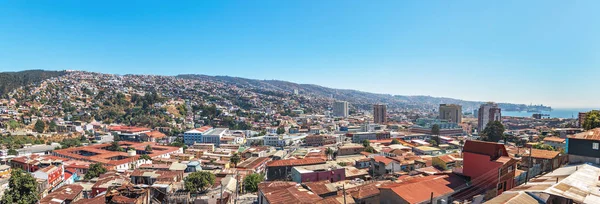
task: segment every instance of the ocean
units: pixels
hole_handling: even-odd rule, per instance
[[[551,111],[546,111],[538,112],[544,114],[549,114],[551,118],[577,118],[579,112],[588,112],[592,110],[598,110],[598,108],[586,108],[582,109],[554,109]],[[502,116],[524,117],[531,117],[534,113],[538,113],[537,112],[515,111],[502,111]],[[543,116],[546,117],[548,116]]]

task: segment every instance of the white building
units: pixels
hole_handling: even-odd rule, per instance
[[[228,132],[228,128],[217,128],[205,133],[202,137],[203,139],[203,143],[209,143],[214,144],[218,148],[221,143],[221,138]]]
[[[349,107],[348,109],[349,103],[345,101],[335,101],[333,107],[333,115],[337,117],[348,117],[349,113]]]

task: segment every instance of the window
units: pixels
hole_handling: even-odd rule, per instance
[[[599,143],[593,143],[593,148],[594,150],[598,150],[599,148]]]
[[[508,169],[508,171],[509,173],[513,171],[513,166],[509,166]]]
[[[498,186],[497,190],[501,190],[503,188],[503,184],[501,183],[499,183]]]

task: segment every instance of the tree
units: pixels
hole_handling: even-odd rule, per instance
[[[2,198],[1,203],[13,203],[24,204],[37,203],[38,197],[37,183],[35,178],[21,169],[16,168],[12,170],[8,188],[5,192]]]
[[[237,167],[237,163],[238,164],[240,160],[240,155],[239,157],[238,153],[234,153],[230,159],[230,162],[234,164],[235,167]]]
[[[375,151],[373,147],[369,146],[367,147],[366,147],[364,151],[367,152],[371,153],[375,153]]]
[[[84,135],[83,134],[80,138],[80,141],[86,143],[89,141],[87,137]]]
[[[255,173],[249,175],[245,178],[244,179],[244,186],[246,191],[249,192],[257,192],[258,190],[258,184],[262,182],[264,180],[264,176],[260,174]]]
[[[370,146],[370,141],[368,140],[363,140],[362,143],[365,148]]]
[[[151,160],[151,157],[150,156],[146,154],[142,154],[139,159],[144,160]]]
[[[124,149],[119,145],[118,141],[113,141],[111,145],[108,149],[108,150],[113,151],[124,151]]]
[[[438,146],[439,145],[435,140],[431,139],[427,142],[429,143],[433,146]]]
[[[278,127],[276,133],[279,134],[284,134],[285,132],[285,128],[283,127]]]
[[[536,149],[546,150],[553,151],[554,151],[554,148],[552,146],[545,144],[542,143],[538,143],[532,146],[532,147]]]
[[[84,179],[87,180],[98,177],[99,176],[107,172],[107,169],[100,163],[94,163],[89,166],[89,170],[88,171],[85,175]]]
[[[482,133],[483,136],[486,141],[495,142],[497,142],[503,138],[505,129],[501,122],[499,121],[493,121],[488,123]]]
[[[341,166],[345,166],[348,164],[345,162],[338,162],[337,164]]]
[[[152,147],[149,145],[148,144],[145,148],[145,151],[148,152],[152,152]]]
[[[41,120],[37,120],[37,122],[36,122],[34,127],[36,131],[36,132],[41,133],[43,133],[45,129],[45,123]]]
[[[334,154],[334,153],[333,149],[332,149],[328,147],[325,152],[328,157]]]
[[[206,172],[202,171],[200,172],[194,172],[188,175],[189,176],[184,179],[184,185],[186,190],[192,193],[197,193],[202,192],[204,191],[215,183],[215,175],[209,172]]]
[[[600,111],[594,110],[589,112],[588,112],[584,121],[583,122],[582,127],[586,130],[594,129],[595,128],[600,127]]]
[[[391,144],[401,144],[399,140],[397,138],[393,138],[395,139],[392,139]]]
[[[7,153],[9,155],[16,155],[14,156],[18,155],[18,152],[17,151],[13,149],[9,149]]]
[[[431,144],[434,146],[439,146],[440,142],[440,137],[438,136],[434,136],[430,139],[435,142]]]
[[[15,120],[11,120],[8,122],[8,126],[9,126],[11,130],[15,130],[20,127],[20,124]]]
[[[48,131],[52,132],[56,132],[56,127],[58,127],[54,121],[53,119],[52,122],[51,120],[49,125],[48,123]]]
[[[432,136],[433,135],[439,135],[440,133],[440,126],[438,124],[434,124],[431,129]]]

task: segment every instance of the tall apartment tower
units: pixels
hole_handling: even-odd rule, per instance
[[[335,101],[333,107],[333,115],[337,117],[348,117],[349,113],[349,107],[348,109],[349,103],[345,101]]]
[[[386,105],[380,104],[374,104],[373,107],[374,123],[383,124],[387,122],[387,115],[386,113],[387,109]]]
[[[579,112],[578,115],[578,126],[581,128],[583,128],[583,124],[587,116],[587,112]]]
[[[439,109],[439,119],[446,120],[453,123],[461,123],[462,121],[462,106],[454,104],[440,104]]]
[[[478,132],[482,132],[488,123],[494,121],[501,121],[501,110],[497,104],[492,102],[487,102],[489,103],[483,104],[481,105],[478,112]]]

